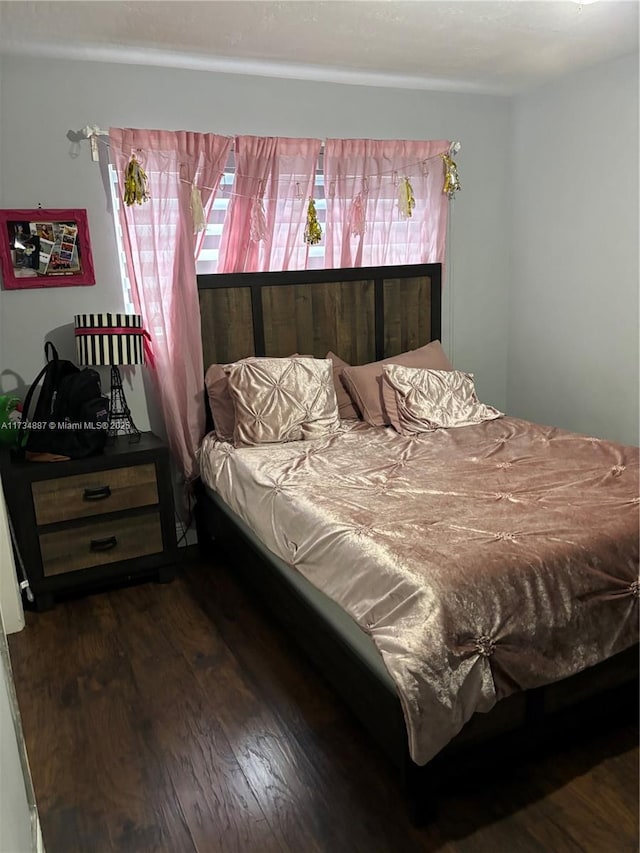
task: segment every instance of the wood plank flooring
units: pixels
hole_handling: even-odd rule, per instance
[[[422,830],[410,826],[396,774],[344,706],[257,604],[238,586],[224,563],[214,565],[187,555],[180,575],[171,585],[144,584],[59,603],[53,612],[27,614],[27,629],[10,637],[10,650],[47,853],[366,853],[550,853],[632,853],[638,849],[638,727],[623,724],[525,764],[501,780],[472,779],[466,789],[444,798],[436,822]]]

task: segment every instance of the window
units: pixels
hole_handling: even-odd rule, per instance
[[[397,190],[390,174],[383,173],[378,178],[378,182],[385,182],[385,190],[379,192],[377,202],[370,204],[368,229],[370,236],[375,238],[379,229],[381,234],[374,247],[376,251],[384,249],[386,253],[382,260],[376,260],[374,264],[391,263],[402,263],[411,246],[419,247],[426,260],[432,261],[444,255],[444,233],[437,219],[443,216],[435,211],[435,217],[427,223],[420,221],[417,216],[411,221],[396,219],[395,214],[392,223],[388,222],[388,208],[394,206]],[[232,150],[210,211],[201,250],[196,261],[196,274],[211,274],[217,272],[220,245],[229,207],[235,189],[235,156]],[[314,195],[317,217],[324,236],[319,244],[309,246],[307,269],[324,269],[331,254],[326,252],[326,222],[327,210],[323,164],[324,152],[321,151],[315,171]],[[116,171],[113,166],[109,166],[117,245],[123,288],[125,310],[133,311],[131,288],[128,281],[119,213],[121,202]],[[424,168],[425,159],[421,174],[412,178],[416,189],[428,180],[429,170]],[[441,179],[436,169],[429,181],[436,185]],[[431,194],[438,199],[442,194],[437,186]],[[380,200],[388,200],[386,208],[380,204]],[[426,183],[422,195],[428,196]],[[367,251],[371,253],[371,239]],[[336,257],[340,258],[340,249]]]
[[[232,150],[215,200],[212,206],[207,224],[204,241],[196,265],[197,274],[209,274],[217,272],[217,265],[220,243],[227,211],[233,192],[235,173],[234,154]],[[324,187],[324,178],[320,162],[317,167],[314,188],[314,197],[318,219],[324,235],[325,228],[326,206]],[[309,258],[308,269],[324,269],[325,248],[323,239],[319,244],[309,247]]]
[[[121,223],[120,218],[120,207],[122,203],[120,196],[117,171],[113,165],[109,164],[108,171],[110,186],[115,234],[123,293],[123,311],[130,314],[135,312],[130,281],[128,276]]]
[[[235,175],[234,154],[232,150],[229,155],[229,159],[209,215],[202,247],[196,263],[196,274],[208,274],[217,272],[217,266],[220,243],[225,219],[232,193]]]

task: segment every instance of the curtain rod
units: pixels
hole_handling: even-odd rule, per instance
[[[74,145],[78,145],[84,139],[88,139],[90,143],[91,159],[96,162],[99,160],[98,145],[98,137],[103,136],[108,136],[109,132],[100,128],[98,125],[87,125],[78,131],[68,130],[67,137]],[[458,153],[461,149],[461,142],[455,141],[450,144],[449,155],[452,156]],[[321,143],[320,154],[324,153],[325,142]],[[235,152],[235,141],[232,141],[230,150]]]

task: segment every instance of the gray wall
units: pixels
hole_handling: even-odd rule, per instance
[[[88,125],[176,129],[289,136],[459,139],[464,146],[458,160],[464,189],[454,203],[450,263],[455,276],[453,359],[457,367],[475,371],[479,392],[486,401],[503,408],[506,402],[506,372],[508,260],[504,238],[509,224],[507,160],[509,141],[509,101],[498,97],[375,88],[83,62],[3,57],[0,61],[2,80],[0,139],[0,203],[2,207],[87,207],[98,286],[2,293],[0,324],[0,370],[12,369],[30,382],[40,365],[43,339],[51,330],[71,324],[75,312],[120,309],[122,301],[113,230],[99,167],[90,161],[86,143],[78,160],[69,158],[66,131]],[[129,399],[136,420],[145,427],[141,411],[141,384]],[[445,347],[448,343],[448,288],[444,307]],[[50,94],[59,86],[71,95],[61,98]],[[58,339],[71,341],[70,329],[62,329]]]
[[[508,347],[508,405],[510,414],[632,444],[638,444],[639,333],[638,276],[638,56],[634,55],[566,77],[515,101],[513,119],[513,228]]]
[[[78,160],[69,158],[66,131],[90,124],[273,135],[459,139],[463,145],[459,161],[463,190],[452,205],[452,227],[443,314],[445,344],[457,367],[474,371],[481,398],[516,415],[637,444],[638,440],[638,56],[603,64],[514,99],[485,96],[387,89],[71,61],[0,58],[0,206],[86,207],[88,211],[98,286],[0,293],[0,371],[4,393],[32,380],[41,364],[43,339],[51,333],[72,356],[71,324],[74,312],[121,309],[122,299],[111,214],[100,168],[90,161],[86,143]],[[141,375],[137,375],[128,396],[139,427],[148,425]],[[73,98],[53,99],[43,81],[72,81]],[[453,296],[453,325],[450,329],[449,296]]]

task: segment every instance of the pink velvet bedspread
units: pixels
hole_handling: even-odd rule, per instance
[[[344,608],[372,638],[396,684],[406,719],[411,757],[419,765],[427,762],[450,741],[476,711],[487,712],[501,697],[568,677],[629,647],[638,639],[639,484],[638,449],[506,417],[480,424],[413,437],[401,437],[392,430],[353,423],[327,439],[242,449],[207,436],[201,450],[202,477],[257,534],[266,546]]]

